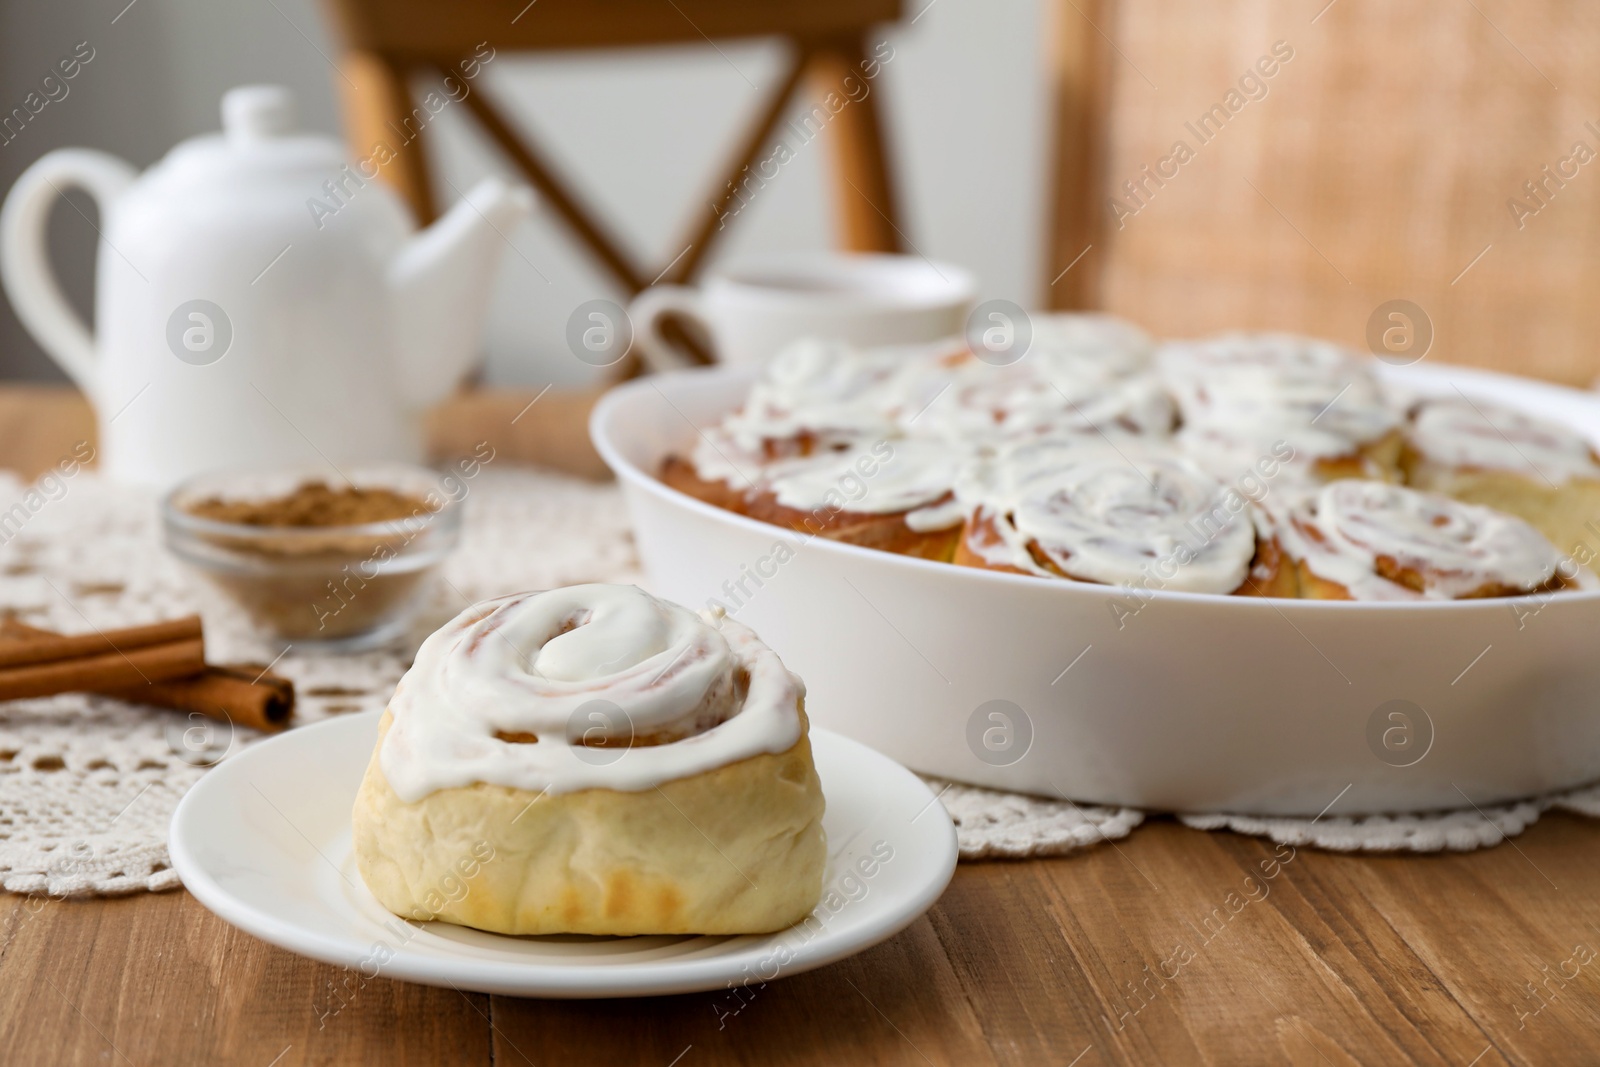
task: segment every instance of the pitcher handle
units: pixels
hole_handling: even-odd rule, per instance
[[[66,300],[49,260],[46,227],[55,200],[69,185],[83,189],[95,199],[104,231],[108,207],[132,182],[137,174],[127,163],[105,153],[86,149],[61,149],[44,155],[24,171],[12,188],[0,210],[0,279],[19,319],[34,338],[92,400],[99,395],[99,374],[95,341],[89,327]]]

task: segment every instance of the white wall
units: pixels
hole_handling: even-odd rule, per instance
[[[876,82],[895,156],[907,236],[918,252],[973,268],[987,296],[1005,296],[1029,306],[1039,296],[1046,159],[1041,1],[909,0],[908,10],[922,16],[885,33],[895,52]],[[0,7],[0,106],[9,111],[58,57],[86,38],[97,51],[65,99],[46,108],[16,141],[0,147],[0,182],[7,187],[26,164],[53,146],[80,144],[105,148],[147,166],[178,138],[217,127],[217,98],[230,84],[279,81],[296,89],[305,126],[336,133],[334,50],[313,0],[260,0],[223,4],[196,0],[96,0],[82,7],[39,0],[10,0]],[[682,248],[682,228],[746,117],[752,114],[781,69],[782,53],[772,44],[752,43],[713,49],[707,46],[529,58],[500,53],[479,82],[537,135],[560,166],[639,258],[664,267]],[[595,373],[565,350],[564,323],[575,305],[597,296],[622,296],[582,254],[552,214],[543,212],[514,233],[498,281],[486,339],[486,379],[495,382],[578,382]],[[722,252],[828,247],[832,237],[825,137],[803,147],[732,225]],[[440,200],[449,201],[486,172],[510,173],[459,106],[450,105],[429,129]],[[69,287],[86,306],[94,231],[75,211],[60,210],[52,226]],[[47,367],[6,308],[0,315],[0,376],[38,376]]]

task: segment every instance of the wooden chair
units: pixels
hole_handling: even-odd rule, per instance
[[[1600,329],[1600,114],[1585,105],[1600,93],[1600,25],[1578,0],[1413,5],[1383,0],[1322,0],[1267,6],[1253,0],[1053,0],[1058,144],[1047,287],[1051,307],[1104,307],[1139,320],[1161,335],[1185,335],[1236,327],[1282,328],[1320,334],[1366,349],[1369,319],[1387,300],[1406,299],[1422,307],[1433,325],[1431,360],[1483,365],[1589,386],[1600,370],[1593,338]],[[1256,65],[1279,41],[1292,58]],[[1181,140],[1193,156],[1165,165]]]
[[[870,58],[867,37],[874,26],[900,17],[900,0],[538,0],[325,0],[344,53],[338,63],[350,143],[358,156],[366,156],[372,144],[392,142],[414,110],[407,77],[417,71],[450,72],[483,41],[501,53],[710,42],[737,38],[780,37],[791,43],[792,61],[729,156],[728,162],[687,223],[684,254],[660,270],[635,261],[525,130],[517,129],[478,82],[463,102],[489,136],[570,227],[574,235],[630,296],[657,280],[680,283],[694,280],[723,231],[719,220],[733,202],[743,169],[756,162],[792,99],[808,79],[818,91],[843,90],[844,79]],[[835,144],[833,169],[843,248],[865,251],[899,251],[901,246],[897,209],[876,93],[869,93],[833,114],[826,127]],[[403,149],[380,172],[398,188],[420,220],[431,220],[436,210],[425,152]]]

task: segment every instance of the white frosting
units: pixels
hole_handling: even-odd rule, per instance
[[[547,592],[514,594],[473,606],[425,640],[389,704],[394,721],[378,755],[385,778],[401,799],[411,804],[437,790],[486,783],[531,791],[568,792],[591,788],[639,791],[764,753],[782,753],[802,736],[798,705],[805,687],[748,628],[731,619],[703,617],[629,586],[581,585]],[[536,736],[538,741],[501,740],[497,734]],[[615,748],[584,747],[584,741],[613,741]]]
[[[1485,507],[1464,504],[1443,496],[1379,482],[1347,480],[1330,483],[1289,510],[1277,524],[1279,539],[1288,557],[1305,563],[1316,576],[1344,585],[1357,600],[1455,599],[1492,585],[1532,591],[1546,585],[1556,574],[1562,556],[1546,538],[1526,522]],[[1419,592],[1379,574],[1380,559],[1397,570],[1416,571],[1425,587]]]
[[[1559,485],[1574,479],[1600,479],[1600,466],[1587,440],[1572,430],[1491,404],[1456,398],[1423,401],[1413,412],[1407,438],[1412,448],[1430,462],[1453,468],[1508,471]]]
[[[938,530],[971,519],[964,545],[993,565],[1096,582],[1227,593],[1243,584],[1258,536],[1281,535],[1286,550],[1360,597],[1456,597],[1490,585],[1537,589],[1555,572],[1551,546],[1527,524],[1493,512],[1365,483],[1323,488],[1320,461],[1360,459],[1369,478],[1384,474],[1366,454],[1395,435],[1402,418],[1372,372],[1372,361],[1332,343],[1287,334],[1243,333],[1162,345],[1157,351],[1135,327],[1104,316],[1038,315],[1028,351],[1014,363],[998,366],[947,346],[864,350],[813,342],[794,345],[774,360],[742,409],[698,442],[693,457],[700,475],[742,485],[747,474],[786,507],[901,515],[913,530]],[[1502,409],[1435,400],[1420,406],[1410,428],[1411,444],[1428,459],[1449,467],[1508,469],[1558,482],[1600,476],[1600,465],[1581,436]],[[1422,594],[1378,575],[1379,558],[1426,577]],[[1173,437],[1174,407],[1183,424]]]
[[[1058,313],[1037,313],[1030,316],[1032,338],[1025,359],[1052,359],[1073,363],[1078,374],[1098,376],[1104,380],[1135,374],[1148,368],[1154,347],[1148,335],[1132,323],[1112,315],[1100,313],[1062,312]]]
[[[701,430],[694,443],[690,456],[697,475],[705,481],[719,481],[738,489],[750,489],[758,485],[769,460],[760,448],[748,448],[720,425]]]
[[[992,529],[995,536],[968,535],[967,546],[992,565],[1011,566],[1030,573],[1052,576],[1030,553],[1030,543],[1065,575],[1085,581],[1228,594],[1243,584],[1257,544],[1245,500],[1172,451],[1153,447],[1137,437],[1106,440],[1085,437],[1028,442],[975,465],[957,488],[961,499],[976,510],[975,530]]]
[[[1181,451],[1209,474],[1231,484],[1254,470],[1259,475],[1276,468],[1272,477],[1318,484],[1325,480],[1315,468],[1318,460],[1361,459],[1367,477],[1378,478],[1382,475],[1376,464],[1362,455],[1358,443],[1346,435],[1320,425],[1309,425],[1287,417],[1277,418],[1268,415],[1259,419],[1234,423],[1206,421],[1186,424],[1173,438]]]
[[[947,349],[897,347],[857,349],[844,343],[802,340],[787,347],[775,355],[751,389],[742,408],[724,420],[723,429],[744,449],[757,452],[765,442],[808,434],[823,440],[884,437],[896,433],[894,413],[926,369]]]
[[[1206,340],[1170,343],[1157,352],[1157,365],[1178,403],[1185,424],[1239,429],[1260,424],[1308,426],[1303,452],[1309,456],[1353,454],[1360,444],[1377,440],[1398,427],[1399,415],[1385,399],[1367,361],[1332,343],[1285,334],[1232,334]]]
[[[929,405],[916,426],[923,432],[973,444],[988,444],[1031,435],[1101,431],[1164,435],[1170,433],[1174,421],[1173,404],[1158,379],[1145,373],[1125,378],[1102,378],[1084,372],[1073,357],[1031,353],[1018,362],[1007,366],[993,366],[975,361],[962,365],[949,380],[949,387]]]
[[[1155,361],[1160,373],[1176,383],[1198,383],[1220,376],[1274,376],[1286,381],[1343,383],[1368,374],[1365,360],[1346,349],[1328,341],[1284,333],[1235,332],[1202,339],[1167,342],[1156,352]]]
[[[962,512],[945,507],[929,508],[952,497],[956,473],[964,457],[962,452],[937,441],[906,438],[776,463],[768,471],[768,486],[780,504],[807,511],[841,502],[841,510],[872,514],[909,513],[906,520],[913,529],[932,530],[957,525],[962,519]]]

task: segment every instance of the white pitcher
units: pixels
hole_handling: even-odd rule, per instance
[[[47,153],[20,176],[0,211],[0,277],[21,321],[89,397],[98,415],[103,469],[120,481],[160,488],[205,469],[238,464],[421,458],[421,413],[455,386],[475,355],[493,273],[508,229],[532,208],[529,191],[487,178],[435,224],[417,233],[400,199],[377,178],[377,157],[352,165],[336,140],[294,132],[292,96],[280,86],[250,86],[231,90],[222,101],[224,132],[186,140],[141,176],[123,161],[96,150],[68,149]],[[47,260],[45,227],[52,204],[68,185],[87,190],[100,210],[95,329],[92,333],[65,301]]]

